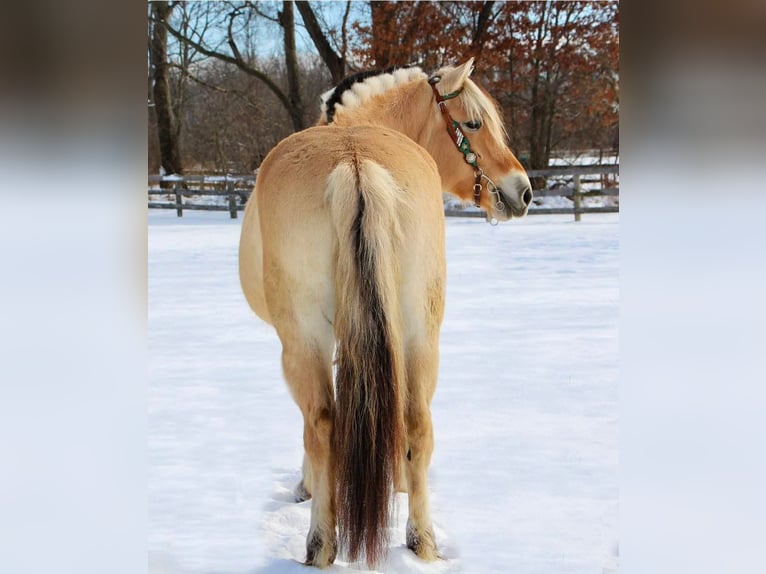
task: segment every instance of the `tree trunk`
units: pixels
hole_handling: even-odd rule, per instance
[[[542,169],[547,167],[547,159],[544,152],[544,104],[541,100],[541,95],[540,63],[536,60],[533,72],[534,76],[531,93],[531,103],[529,133],[529,165],[530,169]],[[531,182],[534,189],[541,189],[546,186],[546,182],[545,178],[539,177],[533,177]]]
[[[533,81],[531,93],[531,100],[529,146],[529,163],[530,169],[543,169],[548,167],[549,157],[545,154],[546,119],[547,103],[546,96],[548,89],[548,77],[543,78],[543,69],[545,65],[545,60],[543,52],[543,43],[547,25],[549,2],[542,6],[542,12],[536,32],[535,49],[534,47]],[[542,177],[535,177],[531,179],[533,189],[543,189],[546,185],[546,179]]]
[[[161,160],[161,166],[167,174],[181,174],[183,170],[181,164],[177,136],[178,132],[172,106],[168,77],[167,52],[167,29],[162,25],[156,22],[152,26],[152,36],[150,44],[150,60],[153,70],[153,98],[156,117]],[[170,15],[172,8],[167,1],[152,2],[152,9],[156,20],[165,21]]]
[[[394,7],[390,2],[379,0],[370,0],[372,27],[372,52],[376,67],[382,69],[386,68],[392,65],[391,60],[391,44],[387,36],[387,32],[390,28],[390,21],[394,12]]]
[[[483,4],[479,13],[477,23],[474,32],[471,45],[471,55],[478,58],[482,51],[486,34],[495,1],[486,1]]]
[[[556,102],[557,98],[555,82],[548,82],[548,90],[546,90],[547,100],[545,108],[546,117],[545,134],[544,159],[546,167],[548,166],[552,150],[552,134],[554,122],[554,118],[556,111]]]
[[[330,72],[332,78],[333,84],[339,84],[345,76],[345,53],[338,55],[333,49],[322,30],[308,1],[296,1],[297,6],[307,30],[320,56]],[[342,32],[345,33],[346,18],[345,17]]]
[[[293,4],[293,0],[283,0],[283,10],[278,13],[279,21],[283,28],[284,36],[285,56],[288,84],[288,100],[290,104],[289,111],[294,130],[299,131],[306,127],[304,116],[304,109],[300,93],[298,64],[295,40],[295,30]]]

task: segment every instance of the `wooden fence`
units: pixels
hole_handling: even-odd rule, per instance
[[[255,183],[256,174],[250,175],[199,175],[169,176],[149,175],[148,208],[165,209],[175,209],[178,217],[182,217],[184,210],[228,211],[231,218],[237,218],[237,212],[243,210]],[[533,204],[528,211],[529,215],[542,214],[573,214],[576,221],[580,221],[582,214],[597,213],[613,213],[619,211],[619,204],[593,207],[583,206],[583,199],[591,197],[619,197],[619,188],[611,185],[618,179],[619,165],[592,165],[584,166],[553,167],[541,170],[528,170],[529,177],[545,177],[548,189],[534,191],[535,197],[565,197],[572,200],[572,207],[538,207]],[[446,216],[486,217],[483,210],[470,209],[445,209]],[[193,202],[183,200],[202,197],[216,198],[222,196],[227,196],[226,204]],[[599,183],[601,187],[584,191],[583,184],[588,184]],[[152,201],[152,196],[164,196],[165,201]]]
[[[237,212],[243,210],[253,188],[256,176],[257,175],[171,175],[167,176],[153,175],[148,176],[149,190],[149,208],[168,209],[175,209],[178,217],[182,217],[185,210],[229,211],[231,218],[237,218]],[[183,202],[184,198],[203,197],[217,197],[226,195],[228,204]],[[172,197],[174,201],[151,201],[151,196],[159,196]],[[171,187],[161,188],[162,183]]]
[[[574,215],[575,221],[580,221],[582,213],[610,213],[619,212],[619,201],[614,205],[607,205],[596,207],[582,207],[582,199],[588,197],[614,197],[619,198],[619,186],[610,187],[612,182],[616,182],[619,171],[619,165],[595,165],[591,166],[578,166],[556,167],[539,170],[527,170],[528,177],[546,177],[548,188],[544,190],[538,190],[534,192],[535,197],[558,196],[570,198],[573,202],[572,208],[534,208],[530,207],[529,214],[561,213]],[[583,176],[594,176],[598,176],[596,181],[603,187],[582,191],[582,183],[595,183],[592,179],[583,182]],[[559,187],[550,188],[552,178]],[[571,186],[568,181],[568,177],[572,177]]]

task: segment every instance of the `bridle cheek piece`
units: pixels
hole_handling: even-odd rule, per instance
[[[499,196],[499,188],[483,171],[478,165],[477,154],[471,150],[470,142],[460,128],[460,124],[452,118],[446,106],[445,101],[459,96],[463,90],[462,86],[459,90],[445,94],[440,94],[436,86],[442,79],[438,76],[431,76],[428,81],[434,94],[436,102],[444,118],[448,134],[464,157],[465,161],[474,168],[475,181],[473,189],[474,206],[480,207],[481,192],[483,187],[482,180],[487,180],[487,190],[490,194],[495,196],[495,202],[494,209],[499,212],[503,212],[505,207]],[[493,218],[491,222],[496,225],[497,220]]]

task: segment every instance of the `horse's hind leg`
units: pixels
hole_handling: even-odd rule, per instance
[[[405,412],[408,447],[405,463],[407,486],[409,497],[409,513],[406,536],[407,546],[422,559],[432,561],[438,558],[429,507],[427,473],[433,450],[433,431],[429,404],[435,388],[438,371],[438,353],[433,345],[428,349],[409,349],[407,360],[407,377],[409,394]]]
[[[329,339],[325,337],[323,341],[316,340],[309,342],[282,336],[283,346],[282,360],[284,373],[291,392],[303,415],[305,459],[304,464],[304,484],[308,487],[312,498],[311,524],[307,539],[306,564],[324,567],[334,562],[337,550],[334,491],[334,463],[330,446],[334,414],[331,361],[332,351],[332,334]]]
[[[294,493],[296,502],[302,502],[311,499],[312,485],[312,475],[310,462],[306,454],[304,452],[304,458],[302,466],[302,477],[300,483],[295,488]]]

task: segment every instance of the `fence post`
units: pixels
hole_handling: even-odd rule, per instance
[[[175,181],[174,184],[175,197],[177,216],[182,218],[183,214],[182,200],[181,193],[181,181]]]
[[[226,189],[228,192],[228,201],[230,214],[230,218],[237,219],[237,211],[236,198],[234,192],[234,180],[228,180],[228,174],[226,177]]]
[[[574,174],[574,190],[573,194],[574,208],[574,213],[575,221],[578,222],[581,220],[581,183],[580,178],[582,177],[578,174]]]

